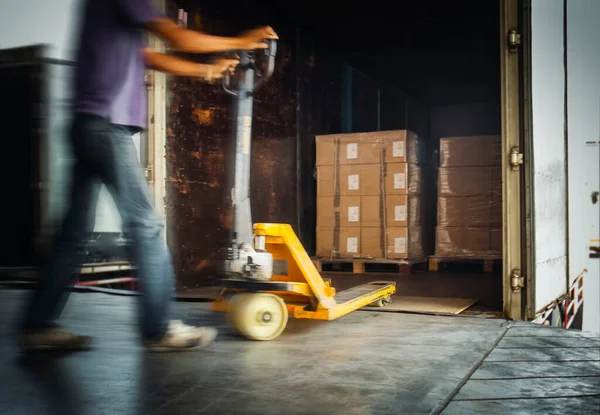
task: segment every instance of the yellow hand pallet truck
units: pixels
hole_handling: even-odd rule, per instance
[[[276,42],[270,39],[264,52],[267,62],[265,71],[257,65],[258,51],[239,51],[240,63],[236,71],[237,80],[233,82],[228,72],[223,80],[224,90],[235,97],[236,110],[234,186],[231,192],[234,218],[231,240],[226,250],[226,255],[220,262],[224,289],[213,305],[214,311],[227,312],[231,324],[239,334],[254,340],[271,340],[277,338],[286,327],[289,316],[302,319],[333,320],[365,306],[372,305],[383,306],[391,302],[391,296],[396,290],[395,282],[375,281],[337,292],[329,280],[324,280],[316,268],[290,225],[258,223],[252,226],[249,192],[251,133],[253,94],[273,73],[276,51]]]

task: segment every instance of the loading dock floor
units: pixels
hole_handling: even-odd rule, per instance
[[[359,311],[332,322],[291,320],[282,336],[273,342],[250,342],[234,336],[227,326],[223,315],[210,312],[205,303],[179,303],[189,321],[215,324],[221,331],[216,343],[203,351],[189,353],[148,355],[137,344],[135,297],[74,292],[61,320],[71,329],[95,336],[95,348],[91,351],[47,358],[45,354],[20,357],[12,330],[26,291],[0,289],[0,413],[13,414],[363,414],[477,414],[481,413],[574,414],[596,413],[600,406],[600,336],[490,318],[429,316],[385,312]]]

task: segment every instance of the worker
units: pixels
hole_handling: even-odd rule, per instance
[[[70,206],[54,242],[50,258],[41,273],[41,280],[26,307],[20,333],[22,346],[26,349],[88,349],[91,345],[91,337],[71,333],[56,323],[84,261],[84,239],[93,230],[96,200],[102,183],[110,189],[126,228],[132,236],[132,259],[136,265],[141,289],[140,330],[143,343],[150,351],[187,350],[207,345],[215,339],[218,331],[209,327],[196,327],[184,324],[177,314],[172,298],[174,294],[174,273],[171,258],[162,233],[164,224],[152,205],[148,186],[136,153],[132,136],[146,127],[146,90],[144,82],[145,67],[175,75],[193,77],[211,82],[222,77],[226,71],[234,69],[238,62],[234,59],[221,59],[209,64],[199,64],[147,49],[144,45],[144,32],[149,32],[164,40],[169,49],[191,53],[211,53],[235,50],[254,50],[266,47],[264,39],[277,39],[277,34],[268,26],[248,31],[238,37],[218,37],[180,27],[152,6],[150,0],[85,0],[75,68],[73,119],[69,134],[74,156]]]

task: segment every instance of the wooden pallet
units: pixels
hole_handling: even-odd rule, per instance
[[[494,271],[494,266],[499,262],[501,262],[502,258],[498,256],[480,257],[466,257],[462,258],[454,257],[450,257],[430,256],[428,261],[429,267],[429,271],[436,272],[440,270],[440,265],[459,264],[481,264],[483,267],[483,272],[490,273]]]
[[[414,261],[408,260],[386,260],[364,259],[341,259],[319,258],[312,258],[313,262],[320,273],[327,272],[345,272],[357,274],[368,273],[393,273],[407,275],[419,270],[424,271],[427,263],[426,259]]]

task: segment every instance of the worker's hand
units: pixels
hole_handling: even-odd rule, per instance
[[[211,72],[207,78],[208,81],[211,82],[217,79],[222,79],[229,70],[231,76],[233,75],[238,64],[239,64],[239,60],[235,59],[218,59],[213,61],[211,65]]]
[[[263,27],[247,31],[240,36],[242,43],[242,49],[250,50],[259,49],[263,49],[267,47],[267,44],[263,40],[270,39],[279,39],[279,38],[275,31],[269,26]]]

